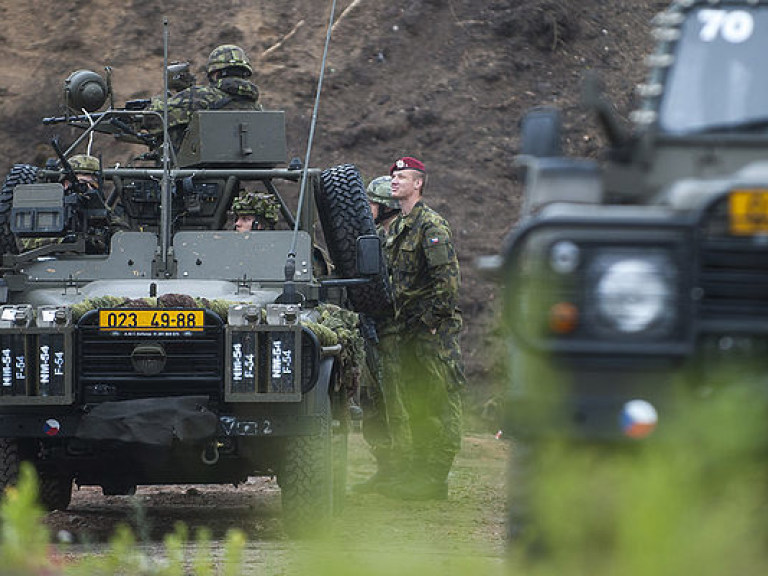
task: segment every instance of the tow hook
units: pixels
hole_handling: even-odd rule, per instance
[[[213,465],[217,463],[219,459],[219,448],[224,445],[218,441],[214,441],[205,446],[201,454],[201,458],[203,463],[207,465]]]

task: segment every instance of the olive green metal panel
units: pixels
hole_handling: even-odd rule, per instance
[[[221,165],[234,166],[272,167],[287,161],[284,111],[259,111],[219,110],[196,112],[192,118],[178,154],[178,163],[181,168],[193,166],[212,167]]]

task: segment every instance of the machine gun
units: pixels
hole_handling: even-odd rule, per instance
[[[96,73],[89,70],[77,70],[66,79],[64,85],[64,97],[67,113],[63,116],[46,117],[41,120],[44,125],[64,123],[82,129],[84,133],[73,146],[77,145],[88,133],[95,132],[110,134],[121,141],[146,145],[153,149],[157,146],[158,140],[155,136],[141,132],[145,117],[157,114],[149,110],[151,99],[136,99],[127,101],[123,108],[115,108],[114,103],[110,71],[108,67],[106,80]],[[109,100],[109,106],[107,110],[99,112]]]

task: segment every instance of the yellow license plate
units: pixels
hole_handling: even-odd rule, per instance
[[[204,311],[191,309],[171,309],[163,310],[141,309],[99,309],[99,326],[100,330],[119,331],[202,331],[204,327]]]
[[[768,234],[768,189],[741,189],[731,191],[729,197],[729,221],[731,235],[749,235]]]

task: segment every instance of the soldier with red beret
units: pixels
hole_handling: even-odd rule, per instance
[[[459,266],[448,222],[423,202],[422,197],[427,177],[424,163],[411,156],[398,159],[390,168],[392,197],[400,202],[401,213],[392,224],[385,245],[395,302],[395,320],[400,336],[400,348],[402,396],[409,416],[412,440],[411,468],[400,480],[383,485],[381,490],[384,494],[405,499],[443,499],[447,497],[447,477],[460,446],[462,413],[461,392],[465,383],[459,343],[459,333],[463,322],[458,305],[460,279]]]

